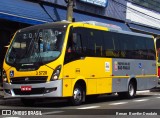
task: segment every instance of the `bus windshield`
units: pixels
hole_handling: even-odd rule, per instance
[[[26,64],[31,63],[33,64],[39,62],[43,63],[43,64],[54,60],[59,57],[59,56],[61,53],[63,43],[65,32],[65,28],[49,28],[47,29],[39,29],[27,30],[19,32],[17,32],[16,36],[15,36],[6,56],[6,62],[10,64]]]

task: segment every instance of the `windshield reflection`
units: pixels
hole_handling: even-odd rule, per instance
[[[60,55],[62,48],[65,33],[65,29],[55,28],[51,28],[53,29],[44,29],[21,32],[18,32],[15,37],[9,49],[7,54],[6,61],[11,64],[20,64],[29,63],[33,63],[37,62],[46,63],[50,61],[54,60]]]

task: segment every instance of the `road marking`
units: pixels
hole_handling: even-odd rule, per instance
[[[159,97],[160,94],[155,94],[153,95],[158,95]]]
[[[150,99],[141,99],[137,100],[133,100],[134,102],[138,102],[147,101]]]
[[[91,109],[101,107],[99,106],[90,106],[88,107],[81,107],[76,109]]]
[[[60,113],[65,112],[63,111],[54,111],[52,112],[45,112],[43,113],[42,111],[42,115],[48,115]]]
[[[156,98],[160,98],[160,97],[156,97]]]
[[[117,103],[112,103],[108,105],[119,105],[129,103],[127,102],[119,102]]]
[[[5,118],[22,118],[20,117],[2,117]]]
[[[137,94],[142,93],[150,92],[150,90],[146,90],[142,91],[136,91]]]

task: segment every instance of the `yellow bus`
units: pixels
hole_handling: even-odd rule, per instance
[[[129,98],[133,98],[136,94],[136,90],[141,90],[150,89],[156,86],[158,82],[156,62],[156,52],[153,37],[149,35],[140,34],[127,31],[123,31],[120,27],[113,25],[91,21],[81,22],[62,22],[49,23],[35,26],[33,26],[18,30],[15,34],[11,42],[5,57],[3,67],[3,76],[4,98],[21,98],[21,101],[26,105],[33,105],[37,98],[68,98],[73,105],[79,105],[85,101],[86,96],[113,93],[118,93],[118,95]]]

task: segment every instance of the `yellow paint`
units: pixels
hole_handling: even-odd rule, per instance
[[[112,74],[112,66],[111,68],[112,63],[112,59],[100,58],[85,57],[84,59],[71,62],[65,65],[64,66],[63,70],[64,74],[64,77],[68,76],[72,81],[72,89],[73,89],[75,84],[74,83],[80,79],[84,80],[86,82],[87,88],[86,94],[88,95],[91,94],[95,94],[106,93],[111,92],[111,88],[112,88],[111,84],[112,84],[111,78],[107,78]],[[108,72],[106,72],[105,67],[105,62],[111,63],[110,64],[110,71]],[[80,71],[81,72],[77,74],[76,72],[76,68],[78,68]]]
[[[111,87],[112,89],[112,78],[100,78],[98,79],[97,80],[97,93],[111,93],[112,91]]]
[[[72,96],[72,79],[65,79],[67,78],[63,79],[63,96],[68,97],[68,96]],[[67,86],[66,87],[66,85],[67,85]]]
[[[98,93],[97,92],[97,79],[92,79],[94,78],[91,79],[87,79],[87,95],[94,94]]]

